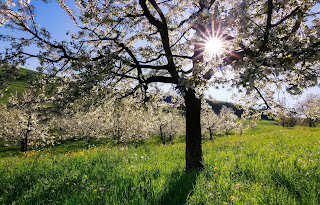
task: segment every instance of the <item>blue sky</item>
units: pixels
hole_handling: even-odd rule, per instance
[[[65,33],[69,30],[73,32],[76,28],[73,23],[62,8],[54,0],[50,3],[46,4],[41,1],[36,1],[32,0],[32,4],[36,6],[37,16],[36,20],[41,26],[46,28],[52,35],[53,39],[60,41],[61,40],[65,40],[67,37]],[[227,91],[227,89],[216,89],[212,87],[205,93],[212,95],[215,99],[223,101],[232,101],[231,98],[232,92],[236,93],[238,91],[235,89],[231,92]],[[39,66],[37,59],[30,59],[24,67],[30,69],[35,70],[37,66]],[[292,107],[296,102],[296,100],[287,94],[286,96],[286,105]],[[320,93],[320,88],[309,88],[302,96],[302,98],[309,93]],[[6,33],[11,32],[4,28],[0,26],[0,33]],[[315,12],[320,9],[319,3],[314,9]],[[170,85],[163,86],[166,90],[170,89]],[[283,100],[283,95],[279,92],[279,98]],[[30,52],[36,48],[30,47],[29,50]],[[3,44],[0,49],[5,47],[7,45]],[[275,95],[278,97],[278,94]]]

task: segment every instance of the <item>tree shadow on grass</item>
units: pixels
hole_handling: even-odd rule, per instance
[[[189,195],[191,195],[194,187],[196,183],[197,177],[198,176],[200,172],[198,171],[195,171],[191,172],[174,172],[171,174],[171,178],[166,191],[161,197],[159,201],[153,204],[170,205],[179,205],[186,204],[187,198],[188,200]]]
[[[0,145],[0,158],[10,157],[10,154],[12,154],[12,156],[15,156],[19,154],[20,148],[18,146],[2,147]]]
[[[273,171],[275,172],[271,172],[271,178],[276,186],[286,188],[289,192],[298,202],[302,202],[303,198],[301,194],[300,186],[299,185],[294,183],[294,180],[287,177],[285,173],[278,171]]]

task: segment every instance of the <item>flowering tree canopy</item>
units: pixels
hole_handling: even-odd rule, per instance
[[[49,130],[47,123],[48,119],[42,115],[41,116],[43,109],[46,105],[43,96],[39,90],[34,87],[31,88],[22,93],[17,93],[11,96],[8,101],[8,105],[1,104],[0,115],[0,137],[7,141],[12,143],[16,145],[20,145],[20,151],[24,152],[28,150],[28,145],[35,146],[40,146],[50,144],[54,144],[55,140],[54,136],[50,135]]]
[[[268,108],[273,107],[265,96],[273,86],[281,87],[286,86],[287,90],[295,94],[300,92],[301,88],[316,85],[319,77],[319,22],[318,13],[311,10],[318,1],[310,0],[241,0],[237,1],[207,0],[190,1],[170,0],[165,1],[149,0],[69,1],[61,0],[57,1],[77,27],[77,31],[69,32],[70,40],[56,41],[49,32],[35,21],[36,13],[31,0],[5,0],[0,3],[0,25],[24,33],[23,37],[10,35],[1,35],[0,40],[12,43],[1,54],[1,64],[5,63],[11,66],[25,63],[28,58],[36,57],[48,73],[55,74],[66,72],[76,80],[81,81],[81,86],[72,87],[70,94],[76,94],[92,88],[97,84],[112,85],[127,78],[133,81],[126,94],[134,93],[139,89],[146,91],[149,84],[160,82],[174,84],[184,97],[186,106],[186,170],[203,168],[202,161],[200,117],[201,102],[199,98],[210,83],[225,83],[229,79],[213,75],[212,81],[207,81],[218,68],[231,69],[234,73],[231,83],[250,92],[254,92],[263,99]],[[205,53],[206,42],[212,42],[212,38],[220,39],[222,52]],[[32,52],[24,49],[34,44],[39,49]]]
[[[302,100],[297,103],[296,108],[296,112],[303,116],[307,120],[310,127],[315,127],[318,122],[319,122],[320,116],[320,96],[318,95],[311,94],[307,96]]]

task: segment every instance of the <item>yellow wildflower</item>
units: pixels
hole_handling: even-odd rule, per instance
[[[234,201],[236,200],[236,197],[234,196],[230,196],[231,200]]]
[[[223,202],[224,205],[228,205],[228,203],[227,202]]]

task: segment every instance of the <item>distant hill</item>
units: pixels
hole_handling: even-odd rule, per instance
[[[242,108],[238,108],[235,104],[228,102],[218,101],[214,101],[206,100],[207,102],[212,108],[216,114],[219,114],[222,107],[223,106],[229,107],[233,109],[234,110],[236,115],[240,118],[244,111]],[[266,115],[262,113],[261,115],[261,119],[264,120],[273,120],[275,119],[270,118]]]
[[[13,81],[8,81],[6,82],[9,86],[7,90],[5,91],[4,96],[5,97],[0,98],[0,103],[7,103],[8,96],[9,97],[10,97],[12,93],[18,92],[22,92],[28,88],[28,82],[30,79],[30,75],[36,74],[37,72],[35,71],[23,68],[20,68],[19,75],[20,76]]]
[[[223,106],[229,107],[233,109],[234,110],[236,115],[240,118],[244,110],[239,108],[234,104],[229,102],[218,101],[214,101],[206,100],[207,103],[212,107],[213,111],[217,114],[219,114],[222,107]],[[172,96],[164,96],[163,100],[168,103],[172,103]]]
[[[236,108],[238,107],[234,104],[229,102],[218,101],[214,101],[206,100],[207,103],[212,107],[213,111],[217,114],[219,114],[223,106],[229,107],[230,108],[234,110],[236,115],[240,118],[244,110],[240,108]]]

